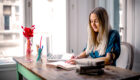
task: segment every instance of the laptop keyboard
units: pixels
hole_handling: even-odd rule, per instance
[[[65,61],[70,59],[73,54],[49,54],[51,53],[47,54],[47,61]]]
[[[47,56],[47,59],[61,59],[62,57],[62,55],[53,55],[51,54]]]

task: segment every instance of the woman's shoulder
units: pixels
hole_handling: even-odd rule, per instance
[[[116,30],[110,30],[109,33],[109,37],[115,37],[119,36],[119,32]]]

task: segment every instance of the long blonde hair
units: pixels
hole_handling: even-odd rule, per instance
[[[105,52],[107,45],[108,41],[109,27],[110,27],[109,22],[109,18],[107,12],[104,8],[100,7],[95,8],[90,14],[89,17],[88,35],[87,47],[86,52],[88,54],[93,50],[94,52],[95,50],[98,51],[100,56],[105,54]],[[99,32],[97,33],[98,32],[94,32],[93,27],[92,29],[90,18],[91,14],[94,14],[92,13],[96,14],[96,15],[98,18],[100,26],[99,28]],[[94,50],[93,49],[94,47]]]

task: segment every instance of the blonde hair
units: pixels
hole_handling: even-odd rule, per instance
[[[95,50],[98,51],[100,56],[105,54],[105,52],[107,45],[108,41],[109,27],[110,27],[109,24],[109,20],[107,12],[104,8],[100,7],[95,8],[90,14],[89,17],[88,35],[88,38],[87,45],[86,53],[87,55],[93,50],[94,52]],[[99,28],[99,32],[97,33],[98,32],[94,32],[93,27],[92,29],[90,18],[91,14],[94,14],[92,13],[96,14],[96,15],[98,18],[100,26]],[[94,50],[92,49],[94,48]]]

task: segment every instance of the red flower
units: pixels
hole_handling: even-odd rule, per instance
[[[35,25],[30,26],[32,27],[25,27],[21,26],[21,27],[23,30],[23,35],[27,38],[33,37],[33,30],[36,28],[34,27]]]

